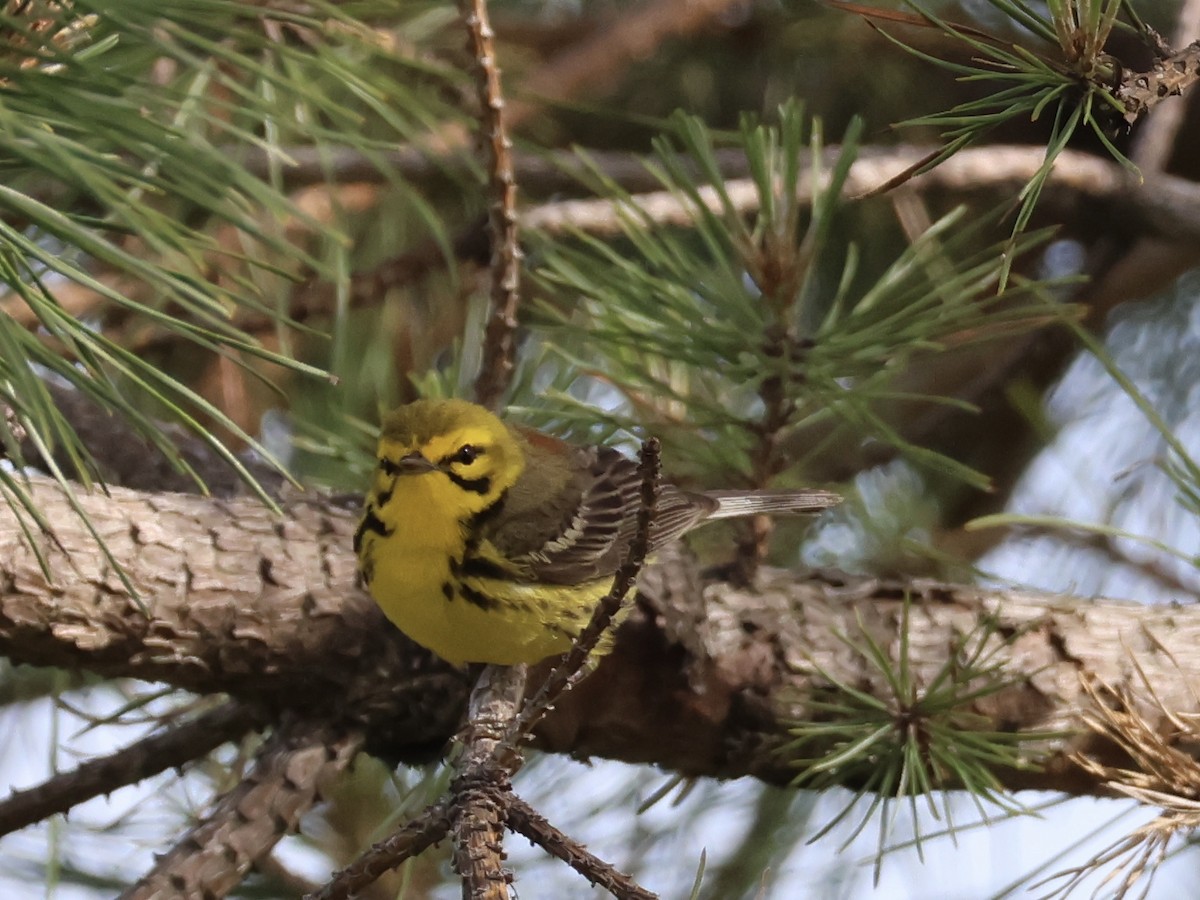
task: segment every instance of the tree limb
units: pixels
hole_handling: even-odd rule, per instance
[[[547,750],[658,764],[686,775],[753,776],[780,785],[797,774],[782,751],[789,722],[811,720],[825,684],[818,668],[841,682],[883,691],[877,675],[842,641],[865,632],[893,658],[897,653],[905,592],[912,598],[909,666],[918,682],[931,679],[963,637],[992,622],[1007,685],[972,704],[982,729],[1053,732],[1062,736],[1030,748],[1042,768],[998,773],[1007,786],[1097,793],[1104,785],[1068,760],[1077,751],[1114,766],[1128,761],[1120,747],[1083,727],[1088,704],[1079,676],[1092,674],[1118,690],[1130,680],[1134,656],[1166,707],[1181,715],[1197,711],[1189,685],[1200,679],[1200,608],[1165,607],[917,581],[903,584],[765,570],[752,590],[700,580],[689,561],[665,558],[642,574],[641,602],[596,673],[559,701],[535,734],[535,745]],[[0,508],[0,652],[12,660],[162,681],[202,693],[217,692],[362,728],[370,751],[393,760],[423,758],[439,751],[457,726],[467,691],[467,678],[387,629],[375,607],[356,587],[350,540],[357,514],[316,497],[290,501],[279,519],[251,500],[219,500],[121,490],[78,497],[151,611],[141,615],[54,484],[31,478],[29,492],[55,528],[60,545],[40,539],[57,581],[48,585],[11,509]]]
[[[363,742],[360,734],[341,735],[326,727],[314,727],[312,722],[297,720],[280,729],[263,747],[250,774],[216,804],[212,810],[169,851],[157,859],[152,871],[121,895],[121,900],[151,900],[166,897],[222,898],[240,883],[255,861],[268,854],[281,838],[298,827],[300,818],[317,802],[330,779],[348,766]]]

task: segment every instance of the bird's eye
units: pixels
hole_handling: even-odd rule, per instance
[[[483,454],[483,449],[474,445],[467,444],[461,447],[452,457],[452,462],[464,465],[471,465],[477,458]]]

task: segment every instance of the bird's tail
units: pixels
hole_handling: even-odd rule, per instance
[[[716,509],[708,515],[709,519],[736,517],[764,514],[794,514],[815,513],[841,503],[843,498],[836,493],[816,490],[741,491],[705,491],[705,496],[717,503]]]

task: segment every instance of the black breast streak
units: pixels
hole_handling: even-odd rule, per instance
[[[452,558],[450,564],[451,574],[457,579],[464,575],[469,577],[497,578],[502,579],[508,577],[510,573],[498,564],[477,555],[487,524],[497,518],[502,511],[508,494],[506,489],[490,504],[464,521],[464,530],[467,536],[462,558],[458,560]]]
[[[463,560],[460,571],[464,575],[469,577],[501,580],[511,578],[511,573],[498,563],[483,557],[468,555]]]
[[[388,538],[395,530],[388,527],[376,514],[374,507],[368,507],[354,535],[353,544],[356,554],[361,549],[363,536],[369,531]]]
[[[458,593],[467,601],[483,610],[491,610],[497,606],[497,602],[463,583],[459,581],[458,586]]]

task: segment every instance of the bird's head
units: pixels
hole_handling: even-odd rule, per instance
[[[395,478],[431,478],[439,480],[431,484],[440,502],[463,518],[486,509],[516,482],[526,465],[519,439],[499,418],[482,406],[459,400],[435,399],[417,401],[400,407],[384,418],[378,449],[379,470],[375,479],[391,482]]]

